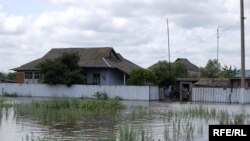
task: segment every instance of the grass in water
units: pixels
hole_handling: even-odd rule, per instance
[[[31,104],[18,104],[14,106],[14,107],[16,114],[21,115],[28,115],[43,122],[65,121],[71,121],[73,122],[78,120],[83,117],[87,114],[114,113],[119,110],[123,109],[124,107],[119,100],[112,100],[114,99],[106,100],[98,100],[94,99],[84,100],[74,99],[74,100],[66,98],[56,98],[48,101],[34,101],[33,100]]]
[[[198,122],[205,122],[208,124],[211,120],[213,123],[224,124],[244,124],[248,123],[249,119],[249,115],[244,113],[238,114],[231,113],[226,110],[220,110],[213,108],[208,108],[200,105],[200,106],[177,110],[172,109],[164,112],[162,115],[164,119],[165,129],[163,133],[163,137],[165,141],[174,140],[193,140],[197,137],[195,133],[201,136],[203,135],[203,128],[205,128],[204,124],[198,124]],[[30,104],[22,104],[15,107],[17,113],[21,113],[24,115],[31,114],[33,118],[42,120],[46,122],[61,121],[76,121],[81,118],[81,119],[86,118],[86,114],[92,113],[90,114],[106,113],[111,114],[119,110],[123,109],[124,107],[119,100],[105,100],[87,99],[81,100],[77,99],[58,98],[47,101],[40,102],[34,101]],[[122,141],[150,141],[154,140],[152,135],[148,139],[147,136],[150,135],[146,132],[148,128],[136,127],[134,123],[136,121],[138,126],[138,121],[134,119],[145,119],[145,121],[150,121],[152,114],[149,108],[137,107],[136,110],[131,112],[130,117],[128,117],[128,121],[120,125],[120,127],[111,133],[110,133],[108,139],[107,137],[103,138],[106,140],[113,141],[117,140]],[[100,135],[100,141],[103,140],[102,137],[104,135]],[[100,114],[100,118],[102,118],[103,114]]]

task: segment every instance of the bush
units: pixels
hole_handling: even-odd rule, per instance
[[[94,112],[101,111],[114,111],[123,109],[125,107],[119,102],[121,101],[117,100],[112,99],[110,100],[81,100],[79,103],[79,108],[85,111],[96,111]]]
[[[3,96],[6,97],[18,97],[18,94],[16,93],[4,93]]]
[[[107,94],[104,92],[97,92],[93,95],[96,99],[101,100],[107,100],[108,98]]]
[[[114,99],[117,100],[124,100],[119,96],[115,96]]]

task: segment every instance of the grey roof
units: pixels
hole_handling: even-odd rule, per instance
[[[96,48],[56,48],[52,49],[46,54],[43,57],[36,60],[32,61],[17,68],[12,69],[16,71],[38,70],[39,70],[38,65],[40,63],[46,60],[47,59],[55,59],[62,55],[65,52],[78,52],[80,59],[78,63],[79,66],[84,68],[113,68],[118,69],[123,72],[127,74],[129,74],[132,69],[140,68],[139,66],[122,57],[120,54],[115,52],[115,50],[111,47],[100,47]]]
[[[188,71],[200,72],[199,71],[199,67],[198,67],[190,62],[188,59],[184,58],[177,58],[175,62],[176,64],[176,62],[180,62],[186,65]]]
[[[177,81],[184,82],[196,82],[200,79],[198,78],[177,78]]]
[[[230,87],[230,81],[229,79],[217,78],[200,78],[198,82],[195,83],[195,86],[208,87],[221,87],[223,88]]]

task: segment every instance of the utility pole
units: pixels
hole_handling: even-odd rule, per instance
[[[244,13],[244,1],[242,0],[240,0],[240,11],[241,27],[241,82],[240,97],[240,103],[244,104],[245,102],[245,98],[244,100],[245,94],[245,48],[244,33],[244,18],[245,20]]]
[[[171,77],[170,71],[171,73],[171,69],[170,66],[171,68],[170,59],[170,46],[169,33],[169,28],[168,17],[167,20],[167,28],[168,42],[168,57],[169,61],[168,59],[169,63],[169,81],[170,79],[170,75]]]
[[[218,25],[217,32],[217,62],[219,62],[219,36],[220,38],[219,33],[219,27]]]
[[[242,0],[240,0],[240,10],[241,18],[240,16],[241,22],[241,88],[245,88],[245,42],[244,37],[245,39],[244,35],[245,37],[244,30],[244,18],[245,20],[244,13],[244,1]]]

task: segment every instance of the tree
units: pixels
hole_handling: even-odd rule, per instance
[[[219,74],[220,77],[223,78],[232,78],[236,76],[237,71],[235,67],[234,68],[233,70],[231,64],[229,67],[225,65],[226,66],[222,67],[222,69],[220,73]]]
[[[56,59],[52,60],[48,59],[38,65],[41,70],[42,75],[43,73],[43,80],[42,78],[43,83],[50,84],[50,85],[63,84],[70,86],[73,84],[83,84],[84,82],[84,78],[82,74],[81,75],[81,70],[79,66],[78,67],[78,62],[80,59],[79,54],[75,52],[73,53],[68,53],[66,52]]]
[[[154,65],[152,67],[148,68],[156,74],[157,82],[157,84],[160,86],[162,86],[171,85],[169,84],[173,82],[173,75],[171,72],[170,74],[171,70],[169,69],[172,69],[173,64],[171,62],[169,66],[169,62],[165,61],[160,61]],[[168,67],[170,66],[170,68]],[[170,70],[170,72],[168,71]]]
[[[156,75],[157,79],[157,84],[160,86],[172,85],[176,79],[176,78],[183,77],[188,77],[187,69],[185,65],[186,64],[184,64],[180,62],[170,63],[166,61],[160,61],[148,69],[152,70]]]
[[[188,73],[187,70],[186,65],[180,62],[175,62],[173,66],[173,73],[175,78],[184,78],[188,77]]]
[[[214,78],[219,77],[219,74],[221,70],[220,62],[219,64],[218,60],[215,59],[213,60],[210,59],[207,63],[205,67],[206,68],[201,68],[201,76],[203,77]]]
[[[140,85],[155,84],[156,80],[156,76],[155,73],[154,73],[151,71],[146,69],[142,69],[143,68],[139,69],[135,69],[130,72],[130,78],[129,76],[128,83],[131,85]]]
[[[6,77],[7,79],[15,81],[16,79],[16,72],[9,72]]]

